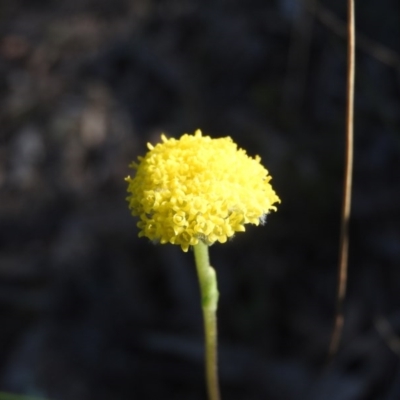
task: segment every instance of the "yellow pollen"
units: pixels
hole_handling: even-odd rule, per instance
[[[148,153],[143,157],[138,157],[138,162],[131,162],[130,167],[137,171],[133,177],[127,176],[128,194],[127,199],[132,215],[139,217],[138,226],[140,230],[139,237],[144,236],[161,243],[170,243],[180,245],[184,252],[190,247],[197,244],[200,240],[210,245],[217,241],[224,243],[237,232],[245,231],[244,225],[248,223],[257,225],[264,222],[266,214],[277,209],[273,204],[281,202],[270,184],[271,177],[261,163],[261,157],[251,158],[228,137],[215,139],[203,135],[198,129],[194,135],[185,134],[178,140],[161,135],[162,142],[155,145],[148,144]]]

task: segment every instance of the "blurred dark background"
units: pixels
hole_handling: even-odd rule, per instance
[[[341,349],[331,364],[325,361],[333,323],[343,168],[346,44],[345,39],[346,1],[238,0],[5,0],[0,2],[0,390],[61,400],[205,399],[202,351],[202,322],[192,253],[185,254],[176,246],[157,246],[137,237],[136,222],[130,215],[125,198],[129,162],[146,151],[146,142],[157,143],[161,132],[176,137],[199,128],[212,137],[230,136],[251,155],[259,154],[272,175],[274,187],[282,200],[277,213],[271,214],[265,227],[251,228],[228,243],[211,247],[211,260],[218,272],[221,295],[219,313],[220,347],[220,374],[223,399],[237,400],[282,399],[333,400],[400,399],[400,205],[400,3],[396,0],[365,0],[356,4],[358,38],[355,125],[355,156],[349,280],[344,333]]]

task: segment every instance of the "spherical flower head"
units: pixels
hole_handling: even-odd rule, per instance
[[[143,157],[138,157],[139,163],[134,162],[129,166],[137,171],[134,177],[127,177],[129,195],[127,199],[132,215],[139,216],[140,220],[137,225],[140,230],[139,236],[145,236],[154,241],[180,245],[185,253],[190,246],[202,241],[209,245],[217,241],[223,243],[237,232],[245,231],[245,224],[262,224],[270,210],[276,210],[274,204],[281,201],[270,184],[271,177],[261,163],[260,157],[251,158],[228,137],[215,139],[203,135],[199,129],[194,135],[185,134],[178,140],[161,135],[162,142],[154,146],[148,144],[149,152]]]

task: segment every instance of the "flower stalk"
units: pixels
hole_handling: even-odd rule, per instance
[[[208,245],[200,241],[194,248],[195,260],[200,287],[201,301],[204,323],[205,345],[205,367],[208,395],[208,400],[220,400],[218,379],[217,356],[217,319],[216,314],[219,294],[217,286],[217,279],[215,270],[209,263]]]

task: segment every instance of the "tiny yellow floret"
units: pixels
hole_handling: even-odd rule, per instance
[[[132,215],[139,216],[140,220],[137,225],[140,230],[139,235],[161,243],[170,243],[178,245],[186,252],[190,246],[196,245],[200,240],[210,245],[217,241],[223,243],[237,232],[245,231],[244,225],[248,223],[257,225],[264,222],[269,210],[276,210],[274,204],[281,202],[270,184],[271,177],[261,164],[259,155],[254,158],[249,157],[243,149],[239,149],[230,137],[215,139],[203,135],[199,129],[194,135],[184,134],[179,140],[161,135],[162,142],[154,146],[148,144],[148,153],[143,157],[138,157],[138,162],[132,162],[129,166],[137,171],[134,177],[127,177],[129,195],[127,199]]]

